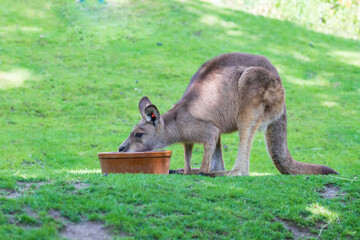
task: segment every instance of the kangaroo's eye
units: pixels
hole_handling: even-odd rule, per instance
[[[141,138],[144,134],[142,133],[135,133],[135,137],[137,138]]]

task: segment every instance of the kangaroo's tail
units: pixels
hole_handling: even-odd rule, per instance
[[[286,109],[284,105],[284,110],[282,114],[279,118],[268,125],[265,133],[265,137],[267,145],[268,152],[278,170],[283,174],[321,174],[325,175],[330,174],[338,174],[337,172],[330,168],[326,166],[313,164],[304,163],[296,161],[292,158],[289,152],[287,144],[287,124]]]

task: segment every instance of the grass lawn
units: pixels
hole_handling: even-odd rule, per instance
[[[73,238],[86,228],[94,237],[163,239],[186,238],[219,239],[283,239],[288,238],[359,239],[360,235],[360,100],[360,41],[316,32],[287,21],[276,20],[198,1],[108,1],[107,5],[94,1],[77,2],[73,0],[27,1],[0,1],[0,235],[7,239],[40,239]],[[299,161],[327,165],[342,174],[338,176],[281,176],[267,155],[262,133],[256,134],[251,154],[249,177],[226,177],[212,178],[197,176],[114,175],[102,176],[96,152],[115,151],[141,117],[137,106],[141,97],[147,95],[163,114],[181,97],[191,77],[204,61],[226,52],[243,52],[267,56],[277,68],[285,86],[288,118],[288,143],[292,156]],[[235,133],[222,136],[226,168],[231,169],[237,153],[238,137]],[[174,152],[170,168],[181,168],[184,164],[182,146],[178,144],[166,147]],[[199,167],[202,157],[202,146],[198,145],[194,148],[193,161],[194,167]]]

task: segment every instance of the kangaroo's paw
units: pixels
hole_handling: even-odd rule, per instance
[[[211,177],[224,176],[242,176],[246,175],[236,171],[213,171],[215,172],[203,173],[199,173],[202,175]]]
[[[169,170],[169,174],[179,174],[183,175],[184,173],[184,169],[177,169],[175,170]]]
[[[202,173],[200,174],[206,176],[210,177],[225,176],[229,175],[230,173],[230,171],[214,171],[212,172],[206,173]]]
[[[199,174],[198,172],[198,175],[203,176],[210,177],[214,177],[212,178],[217,177],[212,173],[214,172],[204,173],[200,172]]]
[[[198,175],[200,173],[200,169],[198,168],[192,168],[191,170],[191,174],[194,175]]]
[[[200,169],[198,168],[191,169],[186,171],[184,168],[180,168],[182,169],[170,170],[169,169],[169,174],[174,174],[189,175],[198,175],[200,173]]]

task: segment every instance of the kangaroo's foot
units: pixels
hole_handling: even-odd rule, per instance
[[[174,174],[189,175],[196,175],[200,174],[200,170],[201,169],[197,168],[190,169],[190,171],[183,168],[179,169],[173,170],[169,170],[169,174]]]
[[[184,173],[184,169],[182,168],[183,169],[169,170],[169,174],[179,174],[183,175]]]
[[[246,176],[249,174],[244,174],[238,171],[213,171],[215,172],[203,173],[199,173],[202,175],[211,177],[224,176]]]

